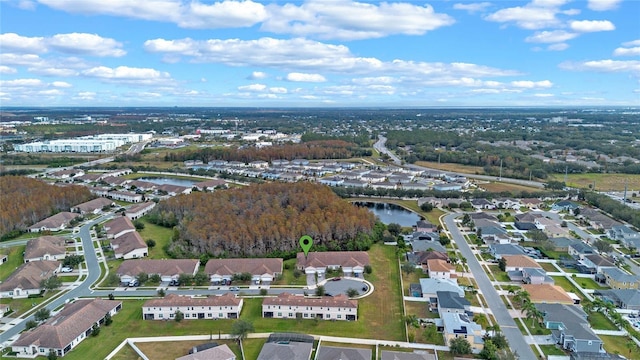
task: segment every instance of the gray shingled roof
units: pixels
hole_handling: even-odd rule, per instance
[[[340,347],[324,346],[320,346],[317,353],[316,360],[370,360],[372,356],[372,350],[370,349],[356,348]]]
[[[66,253],[65,242],[64,238],[56,236],[44,236],[35,238],[28,241],[25,250],[24,258],[27,259],[40,258],[46,254],[55,255],[60,255]]]
[[[265,343],[257,359],[258,360],[308,360],[310,359],[313,343],[290,342],[285,344],[275,343]]]

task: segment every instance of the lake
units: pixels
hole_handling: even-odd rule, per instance
[[[385,224],[396,223],[404,227],[410,227],[416,225],[417,221],[422,220],[421,217],[413,212],[407,210],[400,206],[394,204],[384,203],[360,202],[354,202],[355,206],[366,207],[379,218],[381,222]]]
[[[149,177],[138,178],[137,180],[150,182],[159,185],[163,185],[167,184],[188,187],[192,187],[196,183],[200,181],[171,178]]]

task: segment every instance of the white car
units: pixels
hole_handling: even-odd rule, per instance
[[[65,267],[67,266],[61,268],[60,272],[65,273],[69,273],[73,271],[73,268],[69,267]]]

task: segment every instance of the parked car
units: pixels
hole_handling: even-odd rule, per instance
[[[73,268],[66,266],[61,268],[60,272],[65,273],[69,273],[73,271]]]
[[[239,287],[235,286],[231,287],[230,286],[230,291],[238,291],[240,290]]]
[[[139,286],[139,281],[136,279],[132,280],[131,280],[128,285],[130,287],[135,287]]]

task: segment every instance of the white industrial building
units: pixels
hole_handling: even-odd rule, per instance
[[[67,139],[53,140],[14,145],[14,150],[20,152],[73,152],[82,153],[105,152],[110,152],[114,151],[119,147],[126,144],[148,140],[152,138],[152,134],[138,134],[130,133],[128,134],[101,134],[93,136],[89,136],[72,139]]]

